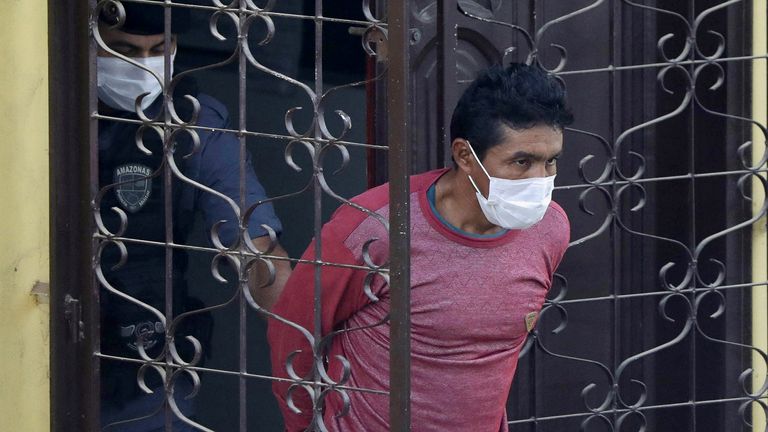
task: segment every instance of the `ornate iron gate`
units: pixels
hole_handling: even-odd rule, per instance
[[[73,328],[54,350],[73,353],[61,363],[54,363],[54,387],[81,385],[80,399],[55,397],[54,428],[60,430],[113,430],[159,416],[166,429],[184,424],[199,430],[281,429],[268,384],[273,380],[264,361],[263,321],[253,321],[257,312],[285,321],[267,312],[252,298],[248,280],[255,277],[250,268],[261,263],[273,279],[277,260],[301,261],[272,253],[278,239],[272,227],[264,227],[272,242],[266,249],[250,242],[248,224],[256,208],[307,193],[300,210],[310,214],[311,236],[318,235],[325,217],[339,204],[356,206],[346,198],[366,187],[357,174],[336,176],[323,170],[365,167],[365,152],[386,152],[392,165],[392,213],[382,223],[393,228],[389,241],[393,258],[386,263],[371,263],[363,270],[388,278],[392,291],[391,335],[399,352],[392,353],[392,389],[393,429],[408,429],[408,332],[408,224],[409,120],[407,116],[407,56],[390,57],[386,74],[335,84],[347,76],[327,78],[323,75],[337,65],[323,63],[326,34],[339,35],[338,28],[355,42],[357,60],[364,67],[366,55],[383,63],[386,49],[404,52],[408,10],[404,2],[390,2],[383,21],[368,0],[358,2],[354,15],[318,0],[307,5],[246,0],[165,2],[93,0],[86,6],[52,2],[52,20],[59,32],[50,43],[76,42],[78,60],[89,51],[89,63],[61,61],[53,67],[74,81],[88,71],[90,80],[79,80],[78,91],[90,88],[88,103],[81,98],[58,130],[77,140],[55,139],[63,149],[89,135],[90,146],[67,154],[91,156],[69,164],[80,173],[89,173],[90,217],[75,205],[83,200],[64,203],[57,221],[72,220],[58,230],[61,240],[67,235],[81,236],[89,225],[94,229],[92,243],[80,238],[78,250],[91,250],[91,270],[87,272],[83,254],[69,255],[78,265],[64,266],[63,243],[56,252],[61,264],[54,269],[54,279],[61,283],[60,300],[66,295],[69,310],[54,311]],[[102,105],[96,93],[96,52],[104,51],[128,63],[130,59],[103,39],[105,13],[112,18],[118,30],[126,23],[126,5],[160,6],[164,12],[164,72],[154,71],[163,88],[159,111],[144,106],[137,116],[118,114]],[[239,191],[221,191],[192,177],[182,159],[194,156],[211,134],[233,137],[239,144]],[[204,233],[178,236],[177,201],[173,191],[184,187],[191,184],[194,194],[210,194],[228,205],[238,235],[225,241],[220,222]],[[388,120],[401,126],[390,133],[391,146],[365,142],[366,110],[354,105],[347,115],[334,99],[350,89],[387,81],[394,83]],[[233,122],[217,127],[197,123],[206,103],[181,83],[187,77],[197,75],[206,81],[214,71],[230,66],[237,69]],[[127,327],[137,337],[133,354],[118,353],[98,341],[106,330],[100,326],[99,305],[108,300],[132,305],[151,315],[151,328]],[[147,156],[157,155],[155,167],[117,169],[113,182],[101,175],[104,129],[113,125],[134,125],[136,147]],[[135,372],[133,387],[160,395],[118,417],[105,415],[104,404],[113,402],[99,395],[100,367],[112,365]],[[260,171],[264,184],[285,183],[268,200],[246,202],[249,153],[262,151],[252,144],[259,139],[279,145],[285,170]],[[116,275],[127,263],[134,276],[157,270],[154,266],[135,268],[138,247],[160,250],[164,257],[160,300],[141,295]],[[235,306],[237,340],[207,338],[181,333],[185,322]],[[199,278],[195,265],[207,262],[208,276],[224,284],[230,294],[198,293],[213,301],[194,308],[178,307],[178,297],[188,298],[182,279]],[[331,380],[321,367],[307,377],[293,376],[291,391],[307,392],[318,407],[328,395],[359,390]],[[129,228],[149,196],[158,182],[163,196],[156,224],[162,227],[162,239],[149,238]],[[172,33],[173,14],[190,13],[198,35],[204,31],[213,41]],[[272,102],[287,102],[285,108],[261,106],[256,114],[250,112],[255,97],[247,92],[252,84],[265,94],[274,91]],[[312,76],[301,76],[302,31],[310,30]],[[216,377],[232,377],[238,382],[228,404],[215,394]],[[281,109],[285,119],[280,127],[253,125],[248,120]],[[171,79],[171,48],[178,38],[179,47],[194,50],[197,56],[175,62],[178,71]],[[323,363],[325,341],[318,330],[306,332],[317,364]],[[234,358],[212,349],[221,342],[236,348],[235,364],[228,367],[218,365]],[[302,250],[309,238],[305,235],[292,238],[287,229],[281,241]],[[213,398],[213,409],[193,408],[184,399]],[[83,193],[82,185],[59,175],[60,187]],[[319,276],[322,268],[337,266],[318,255],[311,263]],[[82,381],[67,380],[73,366],[81,370]],[[282,29],[298,33],[299,39],[280,40]],[[230,418],[219,418],[229,404],[238,407]],[[312,428],[324,429],[319,408]],[[55,102],[62,102],[64,88],[54,88]],[[192,262],[180,276],[175,262]],[[252,414],[254,402],[272,412]],[[290,172],[303,183],[291,190]],[[218,317],[218,327],[230,326],[226,317]],[[53,106],[55,118],[69,111]],[[109,204],[112,193],[118,196],[121,205]],[[320,315],[318,292],[314,300],[318,320]],[[214,109],[225,119],[227,106]],[[295,218],[296,225],[308,223],[300,215]],[[275,53],[295,62],[270,58]],[[80,280],[78,289],[66,281]],[[254,389],[253,381],[268,383]],[[204,89],[217,92],[216,85]],[[310,177],[299,177],[303,169]],[[200,283],[211,290],[211,282]]]
[[[751,430],[751,419],[763,417],[766,377],[750,373],[765,366],[765,350],[752,345],[750,308],[752,292],[765,289],[765,280],[752,278],[751,229],[760,231],[764,224],[765,128],[750,115],[750,74],[753,64],[765,60],[765,53],[751,53],[751,14],[766,14],[766,10],[753,10],[750,2],[734,1],[637,2],[633,1],[412,1],[411,47],[414,112],[415,136],[414,167],[417,171],[450,164],[448,127],[452,106],[476,71],[494,63],[514,61],[535,62],[563,79],[576,115],[575,127],[566,131],[564,160],[559,170],[555,199],[565,206],[572,223],[572,243],[540,323],[521,362],[508,404],[511,430],[551,431],[574,430]]]
[[[764,225],[765,126],[752,119],[749,103],[751,66],[767,57],[751,53],[750,16],[766,10],[753,10],[749,1],[638,2],[629,0],[533,1],[472,0],[360,2],[335,6],[321,0],[306,2],[191,0],[163,2],[167,30],[176,11],[191,11],[198,36],[179,39],[180,47],[199,53],[192,59],[178,59],[187,71],[164,80],[165,104],[156,118],[123,119],[100,112],[95,90],[99,10],[121,4],[115,0],[83,2],[51,2],[52,48],[52,113],[53,229],[52,366],[53,430],[100,430],[99,407],[99,363],[135,364],[139,382],[154,372],[164,384],[159,404],[166,427],[179,418],[201,430],[280,430],[268,385],[273,379],[264,360],[263,322],[252,318],[259,307],[248,292],[249,264],[286,259],[250,244],[247,234],[249,211],[262,203],[245,205],[243,180],[237,197],[228,199],[240,240],[223,245],[214,229],[186,242],[174,241],[173,201],[165,200],[164,241],[154,242],[122,235],[132,215],[118,211],[118,226],[100,224],[101,199],[114,185],[99,184],[99,121],[135,123],[142,135],[158,133],[162,163],[153,174],[168,192],[186,175],[175,166],[174,140],[212,131],[196,123],[194,103],[191,116],[179,116],[171,102],[180,79],[196,75],[229,107],[235,122],[212,132],[235,136],[240,147],[239,174],[244,179],[248,152],[255,153],[255,166],[286,227],[282,240],[293,262],[333,208],[364,188],[364,178],[391,182],[390,263],[371,263],[363,270],[387,276],[393,288],[391,407],[392,430],[409,431],[408,207],[406,173],[450,164],[447,128],[454,103],[476,71],[496,62],[533,61],[563,79],[578,122],[568,130],[556,197],[571,217],[574,238],[536,332],[527,344],[508,403],[511,431],[748,430],[756,411],[765,411],[765,377],[750,374],[750,367],[765,367],[766,354],[752,344],[750,322],[751,292],[766,289],[766,281],[753,279],[751,229]],[[158,309],[142,301],[169,332],[158,354],[127,357],[103,352],[99,346],[99,300],[105,296],[127,297],[102,274],[100,251],[110,247],[130,261],[125,245],[142,244],[164,250],[167,269],[184,253],[192,263],[186,278],[229,277],[226,293],[210,294],[204,307],[180,316],[172,305],[178,282],[170,271],[164,272],[165,305]],[[218,321],[220,329],[236,331],[237,340],[215,339],[209,346],[193,343],[190,357],[178,354],[173,329],[194,314],[229,308],[235,313]],[[292,377],[297,392],[308,388],[317,407],[328,394],[361,391],[326,377],[320,367],[310,378]],[[204,407],[192,420],[174,402],[184,398],[173,390],[178,375],[188,376]],[[369,65],[367,75],[353,81],[333,67],[347,55]],[[367,97],[350,106],[333,97],[351,87],[367,88]],[[317,364],[323,364],[321,334],[308,332]],[[333,54],[333,46],[354,39],[357,54]],[[218,69],[233,74],[235,86],[218,88]],[[318,258],[310,263],[318,269],[335,264]],[[252,120],[279,110],[279,120]],[[331,168],[343,167],[339,179],[325,173]],[[231,391],[230,405],[218,393],[218,388]],[[322,430],[322,417],[315,412],[315,429]],[[96,221],[92,243],[87,229]],[[206,187],[189,180],[198,192]],[[284,39],[297,31],[301,39]],[[259,99],[273,104],[257,108]],[[214,352],[204,367],[199,361]]]

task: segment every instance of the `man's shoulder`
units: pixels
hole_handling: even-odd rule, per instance
[[[389,200],[390,183],[385,183],[368,190],[352,198],[351,202],[371,210],[376,211],[388,206]],[[440,175],[446,171],[445,169],[438,169],[419,174],[413,175],[409,177],[410,190],[410,194],[417,193],[429,187]]]
[[[367,190],[343,203],[333,214],[330,220],[323,229],[332,230],[340,237],[345,238],[374,213],[381,214],[386,212],[389,202],[389,184],[386,183]]]
[[[561,206],[555,201],[551,201],[549,207],[548,212],[552,213],[559,224],[569,227],[570,223],[567,215]]]
[[[384,217],[388,217],[390,183],[386,183],[372,188],[348,200],[352,205],[345,203],[334,213],[330,222],[339,226],[345,227],[345,231],[351,231],[366,219],[372,216],[371,213],[376,213]],[[410,176],[410,194],[418,193],[429,187],[445,170],[441,169]],[[371,212],[362,211],[359,206]]]
[[[540,225],[543,230],[543,235],[541,239],[543,243],[556,250],[565,250],[568,246],[570,239],[570,223],[566,213],[558,203],[552,201]]]

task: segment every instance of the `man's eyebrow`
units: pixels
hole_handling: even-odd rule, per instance
[[[552,157],[540,154],[536,154],[525,151],[517,151],[507,158],[507,160],[527,159],[540,160],[547,160],[556,158],[560,157],[563,153],[562,149],[561,151],[554,155]]]
[[[529,158],[529,159],[533,158],[533,159],[537,158],[537,155],[524,151],[518,151],[514,153],[507,159],[518,159]]]
[[[116,49],[120,48],[135,49],[140,49],[140,47],[131,43],[123,41],[118,41],[108,44],[109,48]]]

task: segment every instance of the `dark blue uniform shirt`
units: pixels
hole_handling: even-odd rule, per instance
[[[225,195],[232,199],[236,204],[240,202],[240,144],[235,134],[196,129],[200,142],[200,150],[184,160],[182,156],[190,149],[189,142],[181,144],[176,152],[176,160],[181,162],[181,172],[191,180]],[[152,170],[158,167],[142,165],[140,161],[146,159],[151,163],[151,157],[147,158],[136,146],[135,133],[138,128],[135,124],[101,121],[99,135],[100,171],[115,170],[122,166],[136,170],[132,164]],[[179,213],[184,214],[200,210],[204,213],[207,231],[218,221],[225,221],[218,232],[224,245],[232,245],[238,233],[238,221],[230,203],[219,197],[183,182],[180,195],[174,203],[180,206]],[[197,125],[214,128],[229,128],[227,109],[214,98],[201,93],[198,97],[201,107]],[[276,233],[281,233],[281,224],[269,202],[256,207],[247,223],[250,237],[255,238],[268,234],[261,224],[269,225]],[[249,156],[245,164],[245,210],[250,206],[266,198],[265,191],[259,182]],[[146,203],[147,198],[137,196],[119,200],[120,207],[129,212],[137,213]],[[144,141],[151,140],[159,141],[159,137],[152,131],[143,131]],[[148,111],[154,115],[161,107],[158,100]],[[119,181],[117,174],[106,172],[106,180]],[[163,154],[158,145],[154,152],[157,159]],[[162,177],[156,177],[151,182],[162,183]],[[189,136],[182,134],[182,141],[189,141]],[[135,118],[132,114],[124,113],[125,118]],[[183,224],[189,221],[174,221]]]
[[[165,210],[172,207],[173,241],[177,244],[186,244],[197,210],[201,211],[204,218],[207,242],[203,246],[212,246],[210,232],[212,227],[220,221],[219,238],[226,247],[237,242],[240,223],[234,205],[240,204],[240,144],[236,134],[197,129],[200,145],[198,151],[185,158],[192,151],[192,140],[187,133],[179,133],[173,158],[184,178],[173,174],[170,195],[167,200],[164,177],[168,163],[164,156],[162,139],[157,130],[134,123],[99,120],[99,193],[96,204],[104,224],[114,234],[120,226],[120,217],[112,208],[120,208],[127,215],[127,225],[123,237],[161,243],[166,239]],[[113,245],[107,245],[100,256],[99,265],[109,286],[163,313],[165,306],[165,263],[167,250],[173,250],[173,315],[201,309],[206,305],[188,294],[185,279],[187,253],[180,249],[126,241],[127,262],[117,270],[111,267],[121,259],[119,249]],[[100,289],[102,322],[101,339],[101,353],[138,359],[136,344],[141,341],[150,356],[158,355],[163,346],[165,329],[157,314],[146,307],[117,295],[105,286]],[[102,364],[102,397],[107,404],[119,407],[139,396],[136,380],[137,369],[133,364],[106,360]],[[192,335],[202,342],[204,353],[209,349],[211,318],[206,314],[193,314],[179,323],[174,334],[177,344],[184,345],[183,336]],[[247,228],[245,235],[254,238],[268,234],[262,225],[266,225],[279,234],[282,228],[270,203],[258,205],[244,224]],[[197,125],[212,128],[228,128],[228,115],[226,108],[211,96],[199,94],[200,109]],[[267,198],[253,168],[251,159],[247,158],[244,164],[245,185],[244,214],[249,207]],[[157,114],[163,107],[159,98],[147,111],[148,115]],[[134,114],[123,112],[112,116],[136,119]],[[136,144],[138,135],[148,153]],[[231,200],[202,189],[207,187]],[[181,353],[188,361],[191,353]]]

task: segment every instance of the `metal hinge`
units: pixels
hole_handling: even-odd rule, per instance
[[[68,325],[70,342],[77,343],[85,339],[84,330],[84,324],[81,319],[81,305],[79,300],[67,294],[64,300],[64,314]]]

